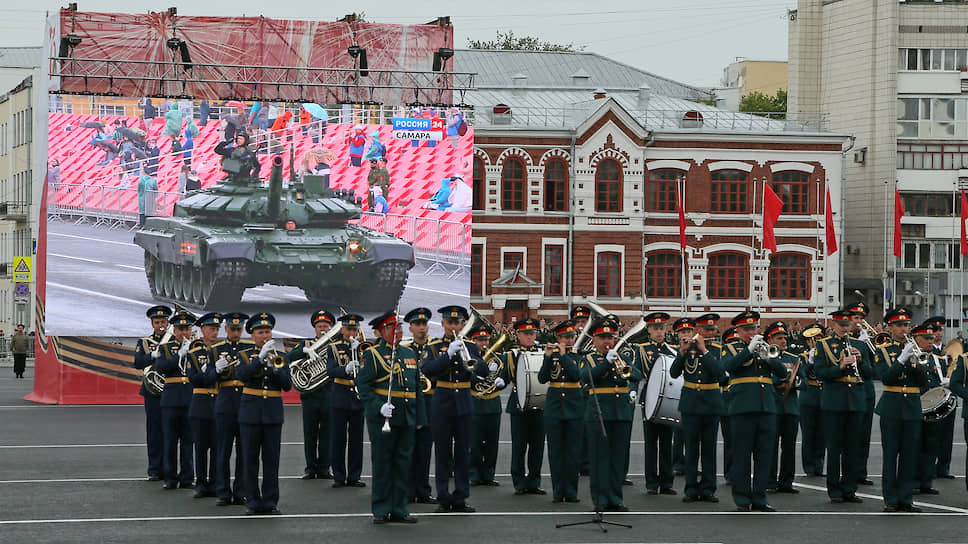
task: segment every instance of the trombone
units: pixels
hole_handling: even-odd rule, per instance
[[[861,329],[867,332],[868,337],[864,341],[872,353],[876,353],[878,349],[891,345],[893,341],[890,333],[884,332],[878,333],[865,319],[860,322]]]

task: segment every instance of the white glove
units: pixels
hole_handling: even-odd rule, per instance
[[[260,359],[264,359],[266,355],[270,352],[275,350],[275,340],[270,340],[264,344],[260,351],[259,356]]]
[[[637,396],[637,392],[634,390],[630,390],[629,393],[630,400],[633,402],[636,400]]]
[[[497,377],[494,381],[496,388],[500,389],[504,388],[506,384],[505,383],[503,379],[499,377]]]
[[[360,343],[357,338],[353,337],[350,341],[351,350],[354,351],[359,347]]]
[[[386,418],[391,418],[394,408],[393,404],[389,403],[385,403],[381,406],[380,411],[381,415]]]
[[[950,378],[946,377],[942,377],[941,382],[943,386],[948,386],[950,382]]]
[[[762,346],[767,345],[762,335],[755,335],[751,340],[748,346],[748,350],[751,352],[755,352],[759,350]]]
[[[161,355],[160,350],[161,349],[157,348],[151,352],[151,357],[154,359],[160,358]]]
[[[914,352],[914,343],[907,343],[901,352],[898,356],[898,362],[903,364],[907,363],[910,358]]]
[[[206,373],[208,368],[208,362],[207,362],[203,364],[201,370],[202,373]]]
[[[455,340],[448,345],[447,354],[452,357],[458,354],[461,350],[461,341]]]
[[[808,361],[810,364],[814,364],[815,348],[811,348],[809,351],[808,356]]]
[[[866,329],[861,328],[858,337],[859,340],[863,342],[867,342],[870,338],[868,333]]]
[[[182,358],[186,356],[188,354],[190,345],[188,340],[186,339],[181,345],[177,353],[178,353],[179,357]]]
[[[224,357],[220,357],[215,363],[216,370],[220,373],[228,367],[229,363]]]
[[[613,363],[619,358],[619,356],[618,352],[614,349],[610,349],[606,354],[605,358],[608,362]]]
[[[494,362],[491,362],[488,366],[488,368],[489,372],[494,373],[492,372],[497,372],[499,368],[498,364]]]
[[[347,374],[351,374],[356,371],[358,367],[358,363],[355,361],[350,361],[344,366],[344,370]]]

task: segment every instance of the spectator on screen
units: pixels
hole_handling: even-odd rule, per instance
[[[148,213],[154,213],[155,203],[155,199],[158,189],[158,185],[155,179],[144,173],[140,176],[137,187],[139,206],[139,220],[138,227],[144,226],[145,220]]]

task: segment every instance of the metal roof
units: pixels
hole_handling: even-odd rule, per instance
[[[44,59],[41,47],[5,47],[0,49],[0,68],[39,68]]]

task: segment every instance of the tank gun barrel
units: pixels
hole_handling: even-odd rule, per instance
[[[274,155],[271,160],[272,167],[269,182],[268,198],[266,211],[270,220],[278,220],[280,216],[283,178],[283,160],[281,155]]]

